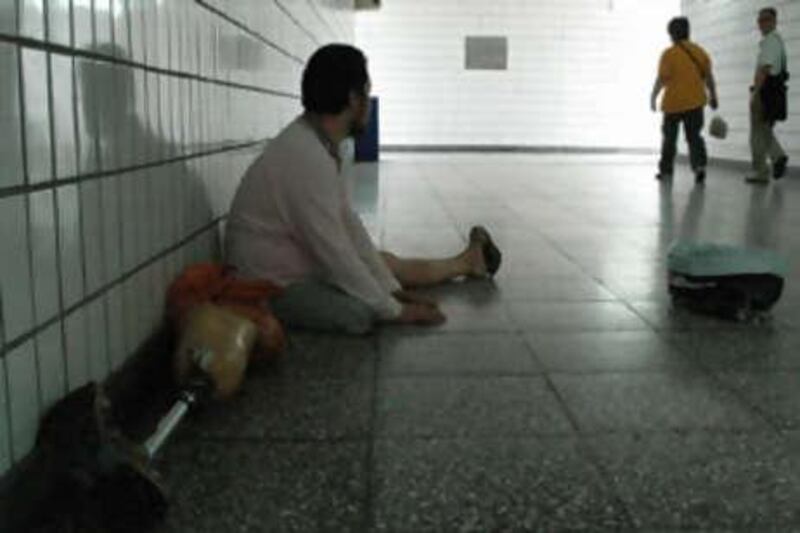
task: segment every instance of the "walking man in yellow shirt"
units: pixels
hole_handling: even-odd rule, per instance
[[[656,112],[658,94],[664,90],[661,106],[664,115],[662,128],[663,138],[657,180],[670,181],[673,174],[679,125],[683,123],[690,156],[690,162],[697,184],[703,184],[706,176],[707,155],[705,143],[701,133],[704,121],[704,106],[708,103],[713,110],[718,106],[715,82],[712,71],[711,59],[703,48],[689,40],[690,28],[688,18],[678,17],[671,20],[668,25],[668,32],[673,42],[672,46],[664,51],[661,57],[657,75],[651,95],[651,109]]]

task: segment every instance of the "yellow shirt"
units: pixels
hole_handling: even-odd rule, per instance
[[[698,45],[687,40],[683,40],[680,47],[676,44],[664,51],[659,64],[659,77],[665,88],[664,96],[661,103],[662,110],[666,113],[680,113],[704,106],[707,102],[704,79],[711,70],[711,62],[710,58],[703,48]],[[690,52],[702,69],[702,76],[699,67],[689,56],[686,49]]]

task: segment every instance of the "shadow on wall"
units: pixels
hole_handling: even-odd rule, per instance
[[[212,220],[213,212],[201,168],[205,158],[178,159],[209,148],[202,145],[190,145],[179,140],[190,125],[177,118],[171,106],[179,106],[184,95],[168,89],[166,77],[109,62],[84,60],[77,63],[76,73],[79,96],[79,123],[83,131],[80,140],[89,139],[89,147],[80,149],[81,169],[101,169],[105,171],[127,168],[136,169],[121,180],[119,209],[123,216],[130,210],[133,220],[123,220],[123,224],[139,224],[149,228],[149,235],[138,237],[152,253],[143,255],[140,250],[138,263],[173,245]],[[101,44],[92,48],[93,52],[106,56],[128,59],[124,51],[113,44]],[[219,241],[214,243],[214,252],[218,258]]]

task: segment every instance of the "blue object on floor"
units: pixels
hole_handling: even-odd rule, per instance
[[[366,131],[356,139],[355,150],[355,160],[360,162],[375,161],[379,161],[379,99],[374,96],[370,98],[371,106],[369,120]]]

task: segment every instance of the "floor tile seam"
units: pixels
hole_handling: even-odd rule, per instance
[[[572,428],[561,431],[531,430],[515,431],[468,431],[459,433],[452,431],[439,433],[435,431],[427,432],[411,433],[407,431],[397,431],[387,427],[382,427],[376,433],[374,439],[377,443],[384,440],[396,440],[400,439],[415,440],[419,439],[426,440],[495,440],[499,441],[518,440],[551,439],[555,440],[560,439],[575,438],[575,433]]]
[[[507,435],[488,434],[456,435],[451,434],[443,435],[376,434],[374,438],[376,442],[392,441],[409,442],[448,442],[463,441],[486,442],[501,442],[512,441],[516,442],[533,441],[540,441],[546,443],[550,441],[573,441],[623,437],[660,438],[671,438],[695,436],[744,437],[751,436],[762,437],[766,434],[758,428],[705,428],[674,428],[658,429],[644,428],[640,429],[630,428],[621,428],[599,431],[585,431],[578,434],[574,432],[552,433],[531,433]],[[781,441],[786,435],[781,434],[777,436],[771,435],[777,441]]]
[[[476,383],[496,381],[505,382],[543,382],[545,377],[543,372],[541,373],[504,375],[460,374],[437,374],[391,375],[378,376],[378,392],[380,392],[380,385],[391,384],[397,382],[403,382],[418,381],[422,382],[451,381],[456,381],[474,384]]]
[[[662,338],[681,353],[685,358],[690,360],[692,365],[706,376],[706,378],[712,381],[720,388],[725,391],[747,410],[764,422],[771,429],[773,434],[780,434],[783,427],[778,421],[754,402],[751,399],[743,390],[737,388],[732,384],[722,379],[714,367],[700,361],[692,361],[688,347],[682,347],[675,343],[675,339],[670,340],[670,336],[657,333]]]
[[[375,501],[375,471],[376,465],[375,452],[375,441],[378,428],[379,385],[378,380],[379,369],[382,365],[382,356],[380,335],[375,335],[370,339],[374,354],[374,359],[371,369],[371,378],[370,405],[368,437],[364,459],[364,492],[362,498],[362,530],[371,531],[375,529],[376,518]]]
[[[418,379],[422,380],[449,379],[462,379],[466,380],[479,379],[485,379],[490,380],[494,379],[533,378],[542,377],[545,372],[536,370],[534,371],[510,371],[506,372],[498,371],[454,371],[442,370],[444,371],[406,372],[378,372],[378,378],[379,383],[389,380],[402,379]]]
[[[362,436],[318,437],[267,437],[252,435],[199,434],[177,438],[167,446],[171,447],[189,447],[196,443],[201,443],[205,445],[214,444],[245,444],[262,446],[266,444],[287,445],[335,445],[368,443],[372,437],[366,434]]]

